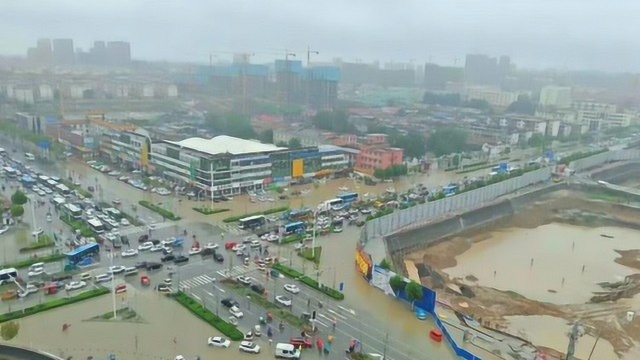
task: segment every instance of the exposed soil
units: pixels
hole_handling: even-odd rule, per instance
[[[467,276],[467,284],[463,284],[463,279],[451,279],[442,269],[456,266],[456,257],[466,251],[475,243],[488,239],[491,232],[499,231],[505,225],[510,227],[533,228],[554,222],[559,222],[590,227],[615,226],[640,229],[640,211],[615,204],[599,201],[589,200],[589,195],[570,191],[560,191],[533,202],[529,208],[514,215],[503,224],[498,224],[481,232],[471,231],[457,235],[423,250],[407,255],[406,259],[430,269],[438,275],[439,280],[431,276],[421,278],[422,283],[427,286],[436,285],[443,281],[448,285],[466,286],[475,296],[463,296],[443,286],[437,286],[439,299],[446,301],[455,310],[474,318],[486,326],[498,330],[506,330],[505,316],[520,315],[548,315],[575,321],[580,319],[581,323],[594,326],[602,331],[601,336],[612,344],[615,350],[620,354],[636,346],[634,341],[640,342],[640,317],[630,322],[626,322],[626,314],[631,305],[632,299],[622,299],[618,301],[594,304],[556,305],[530,300],[516,293],[475,285],[468,286],[468,282],[475,282],[471,274]],[[640,249],[636,250],[617,251],[621,256],[614,261],[620,264],[640,270]]]

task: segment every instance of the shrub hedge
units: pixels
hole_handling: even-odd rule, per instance
[[[283,206],[285,207],[280,207],[271,209],[261,212],[250,213],[238,216],[234,216],[226,218],[222,220],[225,223],[235,222],[243,218],[252,216],[261,215],[269,215],[274,213],[283,212],[289,210],[289,206]]]
[[[244,338],[244,334],[233,325],[225,321],[204,307],[197,301],[188,295],[182,292],[179,292],[173,295],[173,298],[195,315],[215,328],[231,340],[235,341],[239,341]]]
[[[293,269],[284,265],[278,263],[273,265],[272,268],[280,272],[286,276],[290,278],[297,279],[308,286],[317,290],[336,300],[344,300],[344,294],[339,291],[329,287],[325,285],[321,285],[316,281]]]
[[[205,207],[193,207],[192,209],[195,211],[204,215],[211,215],[224,212],[230,211],[230,209],[223,208],[217,209],[213,209]]]
[[[145,200],[141,200],[138,204],[142,206],[159,214],[165,218],[173,221],[177,221],[181,219],[181,217],[176,215],[170,211],[167,210],[157,205]]]
[[[92,230],[82,223],[82,222],[74,220],[69,219],[67,216],[63,215],[61,217],[60,215],[60,220],[71,227],[74,231],[79,230],[82,236],[87,237],[95,237],[96,235],[93,230]]]
[[[0,323],[18,319],[31,315],[79,302],[110,293],[109,289],[103,287],[83,292],[77,295],[65,298],[61,298],[49,301],[26,308],[24,310],[17,310],[0,315]]]
[[[31,258],[19,261],[12,263],[8,263],[0,266],[3,268],[14,268],[18,269],[22,268],[26,268],[36,263],[41,262],[47,263],[59,261],[65,259],[67,255],[61,254],[54,254],[50,255],[44,256],[39,257]]]
[[[43,233],[40,237],[39,235],[38,241],[21,248],[18,251],[22,253],[45,248],[52,247],[56,244],[55,243],[48,235],[44,234]]]
[[[86,198],[92,198],[93,194],[84,189],[80,186],[74,184],[73,182],[66,180],[62,179],[62,183],[70,189],[72,190],[76,190]]]

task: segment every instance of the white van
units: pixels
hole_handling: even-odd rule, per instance
[[[31,153],[25,153],[25,159],[29,161],[33,161],[35,160],[35,156]]]
[[[95,276],[94,282],[97,283],[101,283],[111,281],[113,277],[111,274],[102,274]]]
[[[125,270],[124,275],[125,277],[128,276],[136,275],[138,272],[137,268],[133,267],[127,267]]]
[[[44,268],[45,264],[44,262],[33,263],[29,268],[29,271],[33,271],[34,269],[43,268]]]
[[[277,343],[275,349],[275,358],[282,359],[300,359],[301,354],[300,350],[296,349],[293,344],[283,343]]]

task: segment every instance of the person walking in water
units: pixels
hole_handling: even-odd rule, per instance
[[[531,258],[530,267],[533,267],[534,263],[534,258]]]

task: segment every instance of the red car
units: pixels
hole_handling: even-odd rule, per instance
[[[224,246],[226,250],[230,250],[235,246],[238,244],[235,242],[226,242]]]
[[[295,337],[290,339],[290,344],[293,345],[297,348],[311,348],[313,347],[313,343],[310,338],[304,337]]]

